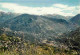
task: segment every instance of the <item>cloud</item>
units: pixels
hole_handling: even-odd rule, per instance
[[[54,4],[53,6],[61,8],[67,8],[68,6],[67,5],[59,4]]]
[[[71,12],[75,11],[73,12],[78,11],[79,11],[79,6],[71,6],[60,4],[55,4],[52,6],[62,9],[63,11],[67,10],[68,11],[73,11]],[[76,10],[76,8],[77,8],[77,9]]]
[[[78,13],[78,11],[80,11],[78,8],[80,8],[80,6],[77,6],[77,9],[76,6],[73,6],[71,7],[67,5],[59,4],[53,4],[52,6],[48,7],[32,7],[26,6],[22,6],[18,4],[12,3],[0,3],[0,4],[2,7],[3,8],[7,9],[12,12],[19,13],[25,13],[38,15],[51,14],[58,14],[66,16],[72,16]],[[65,11],[66,11],[66,12],[65,13]],[[70,11],[70,12],[69,13],[69,11]]]
[[[76,10],[77,8],[77,13],[80,13],[80,6],[77,6]]]
[[[2,10],[0,9],[0,11],[4,11]]]

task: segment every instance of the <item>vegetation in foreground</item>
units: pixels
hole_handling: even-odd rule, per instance
[[[68,50],[61,48],[51,46],[44,44],[37,44],[36,42],[36,44],[28,42],[19,37],[12,36],[8,36],[4,34],[1,34],[0,37],[0,55],[77,55],[77,52],[74,50]]]

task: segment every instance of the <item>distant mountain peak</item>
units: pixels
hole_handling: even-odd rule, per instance
[[[80,25],[80,14],[78,14],[69,20],[72,21],[70,22]]]
[[[45,14],[47,15],[42,15],[50,18],[62,19],[68,20],[72,18],[72,16],[64,16],[57,14]]]
[[[77,14],[77,16],[80,15],[80,14]]]

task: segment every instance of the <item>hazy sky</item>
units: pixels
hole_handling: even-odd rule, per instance
[[[0,0],[0,11],[12,12],[19,13],[23,13],[34,14],[38,15],[49,14],[58,14],[66,16],[72,16],[77,14],[80,13],[80,0]]]

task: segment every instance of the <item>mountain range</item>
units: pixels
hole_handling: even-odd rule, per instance
[[[31,40],[36,38],[39,39],[44,39],[42,40],[47,39],[55,40],[54,39],[54,37],[58,37],[64,33],[67,33],[77,28],[77,25],[79,28],[80,21],[79,23],[80,18],[80,14],[77,15],[73,17],[68,16],[66,17],[59,15],[42,15],[40,16],[36,15],[24,14],[20,14],[10,13],[0,12],[0,28],[2,28],[10,30],[14,32],[20,33],[24,33],[25,39],[30,39]],[[66,20],[67,17],[69,20]],[[74,24],[75,23],[77,24]]]

